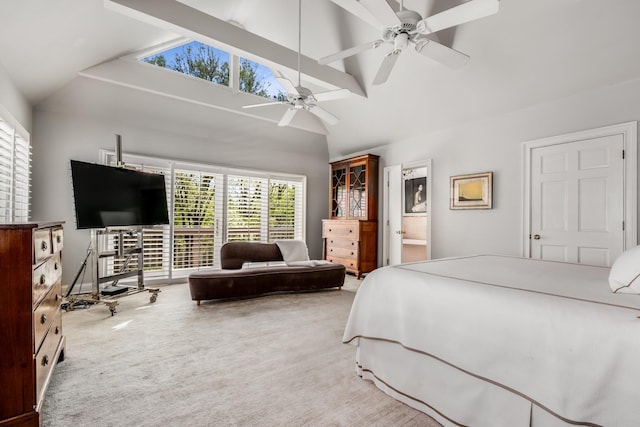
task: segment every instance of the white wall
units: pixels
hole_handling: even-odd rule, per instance
[[[432,134],[422,135],[367,151],[381,156],[381,172],[385,166],[399,164],[429,158],[433,158],[433,191],[432,254],[433,258],[483,253],[490,253],[520,256],[522,244],[522,143],[531,140],[640,119],[640,79],[575,95],[569,98],[534,106],[525,110],[514,111],[482,121],[467,124]],[[449,210],[449,176],[487,171],[494,171],[492,210]],[[380,236],[380,256],[382,248],[382,236]]]
[[[46,103],[34,113],[32,198],[34,220],[66,220],[63,285],[70,284],[84,257],[90,238],[88,230],[76,230],[72,196],[69,159],[97,162],[99,149],[115,149],[115,134],[122,135],[123,152],[227,166],[307,175],[308,204],[307,209],[307,240],[311,257],[321,258],[321,221],[328,213],[328,151],[325,137],[290,128],[281,128],[271,125],[274,130],[269,134],[256,135],[249,130],[253,127],[262,129],[264,122],[257,124],[245,120],[246,128],[236,128],[232,135],[211,130],[208,136],[201,128],[191,134],[183,132],[172,133],[167,131],[168,124],[161,118],[155,119],[145,116],[142,108],[137,116],[129,111],[124,116],[107,118],[87,115],[82,111],[83,101],[78,99],[74,111],[61,107],[66,104],[58,99]],[[86,99],[94,97],[98,92],[85,94]],[[84,280],[89,281],[90,270]],[[211,109],[210,114],[221,114]],[[123,103],[127,103],[127,99],[119,99]]]

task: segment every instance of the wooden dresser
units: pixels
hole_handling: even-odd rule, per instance
[[[368,154],[331,163],[330,200],[330,218],[322,221],[322,234],[324,245],[324,258],[329,261],[343,264],[348,272],[354,273],[358,278],[377,267],[377,243],[378,179],[378,156]]]
[[[0,426],[37,426],[41,424],[39,413],[54,365],[64,358],[65,340],[62,334],[61,315],[62,291],[61,286],[63,234],[62,222],[43,223],[0,224],[0,297],[3,307],[0,311],[0,340],[2,347],[0,354]]]

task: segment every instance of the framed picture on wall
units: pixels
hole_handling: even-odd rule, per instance
[[[450,179],[450,209],[492,209],[492,172],[453,176]]]
[[[403,215],[407,216],[418,215],[425,215],[427,210],[426,200],[427,202],[426,168],[422,167],[423,168],[405,169],[403,172],[403,185],[404,189],[403,194]]]

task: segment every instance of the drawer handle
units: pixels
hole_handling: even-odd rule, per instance
[[[46,241],[44,239],[41,243],[41,251],[46,251],[48,249],[48,245]]]
[[[43,366],[47,366],[49,363],[49,359],[47,355],[44,355],[42,359],[41,364]]]
[[[57,243],[61,243],[62,239],[60,235],[57,235],[56,237],[56,241]]]
[[[57,262],[55,262],[54,265],[54,270],[58,270],[59,268],[59,266]]]
[[[354,231],[351,229],[350,228],[349,233],[352,233]]]
[[[41,317],[41,321],[40,319],[41,324],[45,324],[47,320],[47,318],[46,314],[42,314]]]
[[[60,300],[61,298],[62,297],[58,294],[55,294],[55,300],[56,302]]]
[[[354,254],[354,252],[351,252],[352,257]]]
[[[46,278],[45,274],[41,274],[39,281],[40,285],[44,285],[46,282]]]
[[[329,228],[329,232],[332,232],[332,230],[333,229]]]
[[[55,333],[57,336],[60,332],[60,328],[61,327],[57,326],[55,328]]]

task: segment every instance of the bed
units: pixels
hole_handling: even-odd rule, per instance
[[[359,287],[345,329],[343,341],[356,346],[356,372],[393,397],[431,416],[445,426],[504,427],[605,426],[640,426],[640,295],[614,293],[608,284],[610,268],[492,255],[479,255],[430,261],[380,268],[370,273]]]

